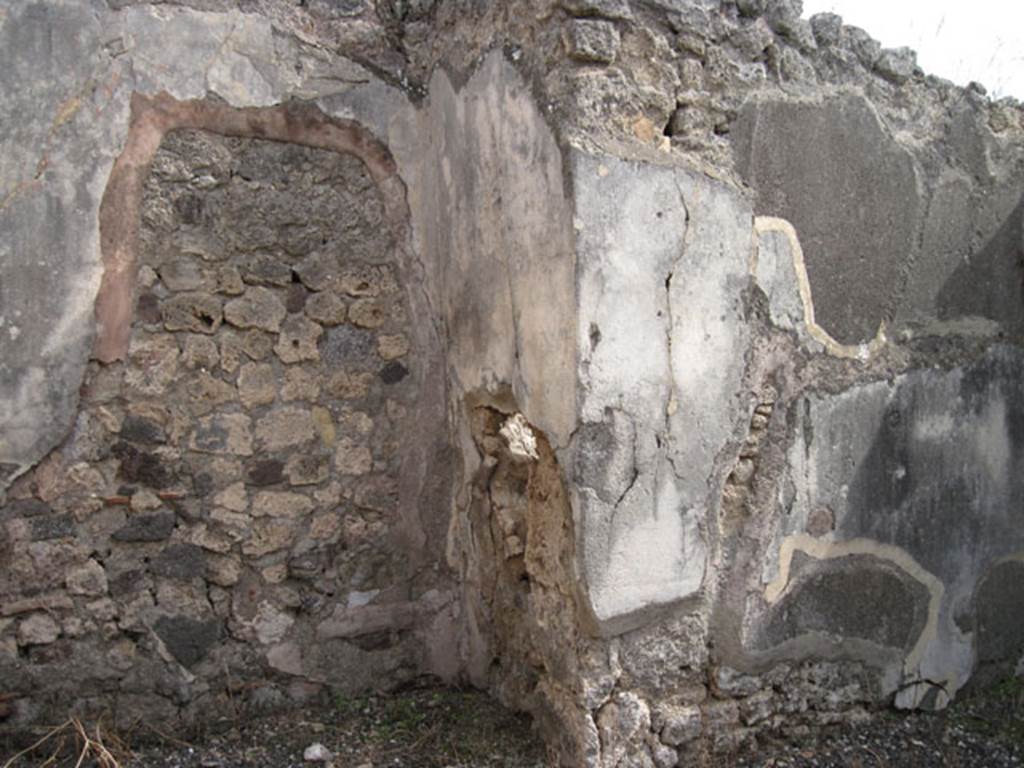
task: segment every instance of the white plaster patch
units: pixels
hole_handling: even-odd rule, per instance
[[[500,428],[499,432],[505,439],[512,454],[516,456],[533,460],[538,460],[537,445],[536,438],[525,418],[521,413],[517,413],[507,419]]]

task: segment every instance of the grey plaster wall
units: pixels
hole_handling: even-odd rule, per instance
[[[747,629],[752,637],[763,631],[761,622],[777,623],[777,616],[795,611],[787,598],[808,583],[808,577],[797,574],[792,558],[803,552],[820,561],[833,558],[838,565],[857,557],[875,558],[877,575],[893,565],[903,572],[909,591],[883,586],[871,587],[866,571],[846,591],[862,595],[877,606],[861,623],[884,632],[881,614],[887,611],[906,624],[906,633],[868,638],[875,645],[898,650],[890,679],[900,686],[898,701],[906,705],[927,704],[942,706],[965,683],[994,634],[976,631],[980,613],[988,611],[993,595],[983,592],[980,605],[976,600],[980,584],[992,568],[1024,547],[1020,526],[1020,477],[1021,355],[1016,348],[996,347],[975,363],[944,372],[914,371],[889,382],[867,383],[835,396],[809,396],[792,404],[796,440],[789,454],[793,494],[786,504],[777,535],[779,557],[768,557],[762,577],[770,610]],[[843,627],[855,622],[856,603],[835,599],[823,601],[814,615]],[[788,636],[778,635],[768,644],[775,645],[807,634],[828,645],[829,628],[795,620]],[[816,516],[832,520],[827,529],[809,533]],[[849,637],[857,634],[831,628],[832,637]]]
[[[703,586],[709,559],[709,539],[717,505],[716,458],[746,415],[741,382],[749,332],[743,323],[741,294],[746,285],[752,234],[750,205],[733,189],[677,168],[578,153],[572,157],[579,270],[577,327],[580,429],[573,447],[573,484],[578,506],[582,568],[594,613],[602,631],[621,631],[649,620],[645,612],[695,596]]]
[[[870,342],[880,330],[921,330],[949,324],[982,329],[997,326],[1015,334],[1021,327],[1022,285],[1020,232],[1022,181],[1009,167],[993,167],[992,156],[998,151],[994,135],[964,108],[956,109],[945,132],[923,141],[899,135],[860,90],[829,88],[824,94],[798,99],[777,96],[753,97],[743,105],[730,134],[739,174],[753,188],[757,214],[787,218],[799,233],[819,324],[838,342],[849,345]]]

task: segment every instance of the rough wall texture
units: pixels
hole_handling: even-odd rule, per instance
[[[73,686],[78,709],[195,718],[230,694],[248,706],[430,675],[471,682],[539,715],[556,761],[568,766],[685,765],[767,730],[794,730],[861,716],[880,706],[942,708],[966,684],[1021,670],[1021,471],[1024,111],[921,74],[908,51],[888,51],[832,14],[803,20],[793,0],[628,0],[375,2],[208,0],[29,2],[0,13],[0,82],[4,106],[0,217],[0,477],[6,490],[0,513],[0,678],[13,703],[5,729],[60,716]]]

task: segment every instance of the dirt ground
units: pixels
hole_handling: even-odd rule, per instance
[[[71,722],[30,734],[0,735],[0,768],[300,768],[543,768],[545,753],[528,717],[508,711],[480,692],[424,685],[397,692],[331,700],[312,707],[243,718],[227,718],[209,723],[207,732],[186,739],[168,735],[153,725],[141,725],[133,733],[117,735]],[[827,729],[816,735],[789,736],[767,735],[714,762],[721,768],[995,768],[1024,766],[1024,681],[1012,678],[984,692],[963,699],[942,714],[912,714],[883,711],[868,722]],[[35,741],[36,747],[18,752]]]

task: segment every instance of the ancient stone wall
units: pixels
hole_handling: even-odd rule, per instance
[[[32,3],[0,14],[0,77],[16,130],[3,138],[0,210],[0,449],[5,495],[0,506],[0,669],[6,728],[22,728],[74,709],[190,719],[223,705],[270,706],[325,690],[395,685],[419,673],[475,684],[538,716],[556,763],[605,767],[692,764],[766,732],[800,732],[893,706],[941,709],[965,687],[1021,670],[1020,527],[1024,117],[1020,104],[939,81],[829,13],[806,20],[793,0],[628,0],[378,2],[180,1]]]

